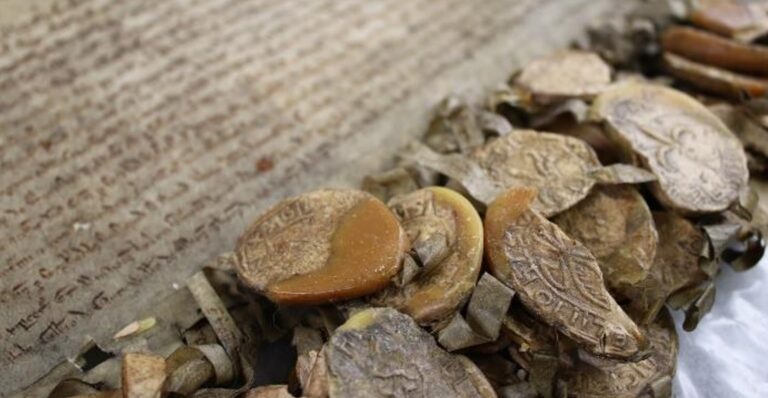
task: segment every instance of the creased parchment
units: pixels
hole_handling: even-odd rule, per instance
[[[358,0],[276,1],[193,0],[61,1],[0,0],[0,306],[0,385],[5,396],[38,379],[63,360],[76,356],[87,341],[103,342],[178,285],[216,255],[229,250],[250,219],[279,198],[319,186],[356,186],[363,175],[382,169],[405,142],[425,130],[432,107],[449,92],[477,100],[524,61],[568,44],[586,24],[628,5],[608,0],[426,0],[391,2]]]

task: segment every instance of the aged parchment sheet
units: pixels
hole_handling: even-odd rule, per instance
[[[368,1],[364,0],[252,1],[209,0],[51,1],[0,0],[0,306],[0,379],[3,395],[17,391],[40,377],[63,360],[76,356],[87,340],[102,341],[136,317],[138,310],[160,300],[210,258],[229,249],[250,219],[281,197],[320,186],[356,186],[364,174],[385,167],[398,147],[423,131],[434,104],[451,92],[477,100],[524,61],[568,44],[586,25],[626,4],[610,0],[462,0]]]

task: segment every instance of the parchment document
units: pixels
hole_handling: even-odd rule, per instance
[[[152,305],[216,255],[230,250],[248,222],[277,200],[312,188],[357,185],[363,175],[385,168],[398,148],[424,131],[434,105],[452,92],[476,100],[505,79],[521,62],[567,45],[588,24],[628,4],[611,0],[447,0],[374,1],[362,0],[269,1],[199,0],[63,1],[49,7],[50,1],[0,0],[0,349],[0,388],[6,396],[44,376],[55,365],[76,355],[87,341],[103,341],[137,317],[138,309]]]

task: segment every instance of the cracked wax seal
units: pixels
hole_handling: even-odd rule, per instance
[[[533,96],[536,102],[547,104],[570,98],[590,98],[598,94],[607,87],[611,80],[611,68],[596,54],[589,52],[574,50],[566,50],[536,60],[530,63],[523,68],[515,83]]]
[[[643,198],[633,186],[625,185],[599,186],[591,192],[589,196],[575,206],[556,216],[553,220],[567,235],[585,245],[598,260],[605,280],[609,288],[636,283],[645,278],[654,261],[658,240],[658,235],[650,209]]]
[[[646,341],[636,325],[624,312],[606,290],[598,262],[585,246],[569,237],[556,225],[531,208],[531,204],[536,195],[536,189],[518,188],[506,191],[489,206],[485,220],[486,251],[491,273],[514,290],[525,307],[541,319],[577,342],[594,355],[619,358],[632,358],[645,347]]]
[[[258,218],[241,237],[236,248],[236,268],[240,278],[244,283],[275,302],[285,304],[318,304],[350,299],[370,294],[383,289],[400,270],[403,257],[408,247],[408,240],[396,217],[386,205],[368,193],[355,190],[319,190],[284,200]]]
[[[605,122],[610,137],[622,147],[626,157],[655,174],[659,179],[650,185],[655,196],[666,207],[685,213],[705,213],[723,211],[738,199],[739,192],[747,184],[748,174],[746,155],[741,144],[720,119],[700,103],[686,94],[670,88],[638,83],[627,83],[617,85],[601,94],[594,103],[591,110],[591,118]]]
[[[675,373],[679,345],[674,323],[668,311],[664,310],[654,322],[641,328],[651,343],[650,357],[637,362],[616,363],[599,365],[581,363],[565,372],[564,378],[568,388],[568,395],[574,397],[609,397],[624,398],[647,397],[666,397],[671,396],[672,379]]]
[[[466,357],[451,354],[441,349],[430,334],[418,326],[413,319],[391,308],[370,308],[357,313],[335,331],[329,340],[327,356],[329,375],[329,391],[331,397],[496,397],[493,387],[478,368]]]
[[[460,194],[452,190],[440,187],[430,187],[407,194],[396,196],[389,203],[413,242],[430,241],[435,236],[442,236],[448,247],[448,253],[431,271],[423,272],[408,284],[400,288],[393,286],[384,290],[376,300],[377,303],[394,307],[408,314],[421,324],[439,322],[453,315],[460,306],[465,303],[475,286],[481,267],[483,248],[483,226],[479,215],[470,202]]]

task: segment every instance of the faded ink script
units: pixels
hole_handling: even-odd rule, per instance
[[[217,255],[230,250],[251,219],[279,199],[305,190],[327,186],[356,186],[364,174],[385,168],[399,147],[423,131],[431,110],[442,97],[453,92],[474,96],[505,80],[518,63],[567,44],[590,21],[616,8],[611,1],[466,0],[387,2],[320,0],[311,2],[206,0],[58,1],[37,9],[19,5],[24,0],[0,0],[0,13],[18,13],[0,17],[0,306],[0,382],[4,395],[32,383],[59,362],[74,357],[88,340],[102,341],[135,318],[136,309],[149,306]]]

